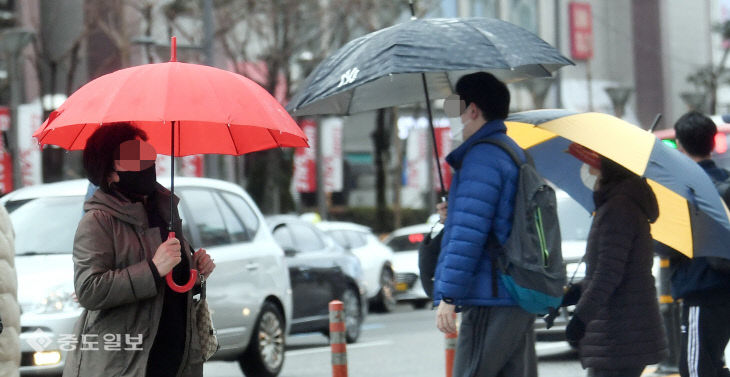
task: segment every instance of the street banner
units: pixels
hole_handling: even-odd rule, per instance
[[[203,157],[200,155],[193,155],[191,156],[187,156],[180,158],[181,163],[181,167],[180,171],[182,176],[193,177],[203,177]]]
[[[569,21],[571,49],[571,57],[576,60],[590,60],[593,56],[593,40],[592,23],[591,4],[583,2],[569,2]]]
[[[434,159],[433,151],[430,142],[432,137],[427,118],[423,117],[416,118],[410,117],[401,117],[398,122],[399,137],[406,137],[406,156],[404,165],[403,180],[404,186],[421,190],[428,187],[428,167]],[[448,118],[435,118],[434,123],[435,136],[439,155],[439,162],[443,176],[445,189],[449,191],[451,179],[451,168],[444,159],[452,150],[452,140]],[[437,166],[433,163],[433,181],[430,187],[440,192],[440,185]]]
[[[8,108],[0,105],[0,130],[3,136],[0,140],[0,194],[4,194],[13,190],[12,158],[7,148],[6,141],[6,133],[10,127],[10,113]]]
[[[439,163],[443,177],[444,186],[446,191],[449,191],[452,176],[451,167],[446,161],[446,157],[452,148],[451,144],[452,140],[450,131],[450,127],[439,124],[435,124],[435,134],[439,157]],[[437,191],[441,191],[438,173],[434,165],[434,181],[433,186]]]
[[[308,193],[316,192],[316,150],[317,146],[316,131],[316,123],[310,119],[306,119],[299,122],[300,126],[307,137],[309,142],[310,148],[296,148],[294,155],[294,184],[297,192]]]
[[[322,142],[323,171],[323,175],[325,186],[325,192],[338,192],[343,190],[343,164],[342,141],[342,135],[343,123],[341,118],[328,118],[323,120],[320,127],[323,133]]]
[[[156,167],[156,173],[158,177],[171,176],[170,172],[171,166],[170,156],[159,154],[158,155],[155,163]]]
[[[428,167],[427,158],[432,158],[428,146],[428,129],[419,127],[410,129],[406,143],[406,158],[405,175],[406,179],[405,186],[414,189],[422,190],[428,186]]]
[[[20,160],[21,174],[21,181],[23,186],[30,186],[42,183],[42,159],[41,150],[32,134],[43,122],[43,111],[39,101],[32,103],[19,105],[17,112],[17,123],[18,127],[17,138],[18,152]]]

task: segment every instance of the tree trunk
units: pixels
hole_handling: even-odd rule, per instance
[[[396,229],[402,227],[401,198],[402,183],[403,163],[403,149],[402,144],[397,131],[392,133],[392,143],[394,144],[395,154],[395,165],[393,170],[394,174],[392,175],[393,179],[393,228]],[[391,126],[397,128],[398,112],[398,107],[393,107],[391,113]]]

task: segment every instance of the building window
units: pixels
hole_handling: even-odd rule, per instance
[[[471,16],[476,17],[482,17],[499,18],[498,5],[498,0],[473,0],[472,3]]]
[[[538,33],[537,11],[538,9],[537,0],[511,0],[510,5],[510,21],[534,33]]]

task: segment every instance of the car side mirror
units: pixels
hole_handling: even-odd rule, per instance
[[[291,257],[295,256],[298,252],[299,251],[293,248],[284,248],[284,252],[285,256],[290,257]]]

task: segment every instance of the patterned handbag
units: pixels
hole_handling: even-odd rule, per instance
[[[206,289],[205,278],[201,273],[201,291],[200,298],[196,304],[197,318],[197,328],[202,352],[203,360],[206,361],[212,357],[219,348],[219,344],[217,339],[216,332],[212,322],[210,311],[207,304],[206,295]]]

